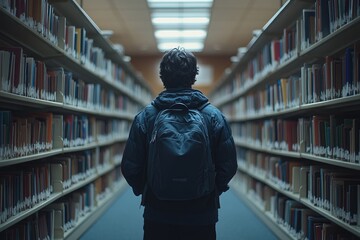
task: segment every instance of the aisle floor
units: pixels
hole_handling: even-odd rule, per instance
[[[142,240],[143,234],[143,217],[142,219],[143,207],[140,208],[140,198],[133,195],[132,190],[128,187],[124,192],[114,203],[95,223],[80,239],[83,240],[99,240],[97,239],[110,240],[114,239],[121,240]],[[269,240],[273,240],[278,239],[254,214],[230,189],[221,196],[221,208],[219,212],[219,221],[216,226],[218,240],[250,240],[254,239]]]

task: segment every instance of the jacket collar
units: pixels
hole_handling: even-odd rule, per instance
[[[208,101],[208,99],[201,91],[190,88],[180,88],[176,89],[168,89],[162,92],[156,97],[152,103],[153,105],[159,109],[163,109],[168,108],[174,104],[177,103],[182,103],[188,106],[188,108],[195,108],[199,107]]]

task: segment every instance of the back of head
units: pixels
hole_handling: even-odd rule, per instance
[[[175,48],[165,53],[160,64],[160,77],[166,89],[177,88],[190,88],[194,84],[196,80],[195,78],[198,73],[197,61],[194,55],[190,52],[189,52],[182,48]]]

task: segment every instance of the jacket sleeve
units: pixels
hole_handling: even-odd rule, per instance
[[[237,171],[237,167],[236,150],[230,127],[229,126],[224,116],[221,113],[217,115],[215,122],[215,129],[214,150],[213,154],[214,158],[216,174],[216,184],[219,194],[228,190],[229,189],[228,184]]]
[[[122,173],[124,177],[128,183],[132,188],[135,195],[137,196],[143,193],[144,188],[145,184],[146,172],[146,160],[147,156],[146,141],[146,135],[144,126],[141,120],[141,116],[137,115],[134,120],[132,124],[127,142],[124,151],[121,166]]]

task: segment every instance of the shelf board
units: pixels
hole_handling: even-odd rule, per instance
[[[271,112],[265,113],[254,114],[250,116],[246,116],[246,114],[243,115],[245,116],[235,117],[229,117],[228,120],[230,122],[243,122],[255,120],[272,118],[273,117],[278,117],[285,116],[285,114],[288,118],[290,116],[294,116],[298,115],[301,110],[300,106],[296,106],[298,107],[294,107],[281,110],[275,112]]]
[[[358,163],[354,163],[342,161],[340,160],[323,157],[318,156],[310,154],[302,153],[301,152],[301,156],[302,158],[314,161],[328,164],[345,168],[356,170],[360,170],[360,166]]]
[[[55,149],[48,151],[39,153],[37,154],[33,154],[20,157],[13,158],[7,159],[0,159],[0,167],[2,167],[17,164],[32,161],[40,159],[46,158],[57,155],[61,154],[63,152],[62,149]]]
[[[325,157],[318,156],[306,153],[295,152],[278,150],[267,149],[253,145],[243,141],[239,141],[239,140],[235,138],[235,142],[236,146],[238,146],[253,150],[253,151],[257,151],[266,153],[279,156],[294,158],[301,159],[305,159],[310,160],[315,162],[319,162],[332,165],[355,170],[360,170],[360,165],[357,163],[353,163],[339,160]]]
[[[348,96],[335,99],[308,104],[304,104],[300,106],[300,109],[303,110],[307,111],[310,110],[314,110],[322,108],[326,109],[341,108],[350,106],[354,106],[359,107],[360,95],[360,94],[358,94],[356,95]]]
[[[239,140],[235,138],[234,137],[235,143],[236,145],[256,151],[258,151],[271,154],[276,155],[287,157],[296,158],[301,158],[301,156],[299,152],[294,152],[281,150],[271,149],[262,148],[261,146],[256,146],[253,144]]]
[[[15,105],[19,107],[23,106],[40,109],[48,109],[50,108],[57,111],[62,112],[70,112],[85,113],[90,115],[94,115],[122,119],[132,121],[136,113],[130,113],[125,111],[119,110],[110,111],[91,109],[88,108],[69,105],[59,102],[50,101],[39,99],[32,98],[20,95],[10,93],[6,92],[0,90],[0,99],[1,97],[0,103]]]
[[[301,116],[310,111],[315,112],[313,111],[328,109],[344,109],[344,107],[352,107],[357,110],[359,109],[360,94],[349,96],[339,98],[307,104],[302,104],[297,107],[290,108],[282,110],[275,112],[263,113],[255,114],[251,116],[246,116],[246,113],[242,116],[238,117],[228,117],[228,122],[244,122],[254,120],[266,119],[276,117],[280,117],[287,116],[285,117]],[[347,112],[350,109],[346,108]]]
[[[360,226],[353,226],[345,223],[341,220],[332,215],[327,211],[321,208],[315,206],[307,199],[305,199],[301,198],[300,201],[302,204],[313,210],[319,214],[325,217],[333,222],[339,226],[343,228],[352,233],[358,237],[360,237]]]
[[[49,198],[44,201],[42,201],[34,206],[30,208],[20,212],[20,213],[16,215],[9,218],[5,223],[1,224],[0,225],[0,232],[1,232],[17,223],[26,218],[50,204],[61,197],[63,195],[60,193],[53,193]]]
[[[135,115],[135,113],[133,114],[126,112],[122,110],[115,110],[113,111],[93,109],[84,107],[80,107],[69,105],[64,104],[62,107],[64,111],[65,110],[70,112],[74,112],[75,111],[79,113],[86,113],[86,114],[99,116],[112,118],[123,119],[127,120],[132,121]]]
[[[6,92],[0,90],[0,98],[1,98],[0,102],[9,103],[14,105],[25,106],[35,108],[61,108],[63,107],[63,103],[53,101],[49,101],[41,99],[37,99],[20,95],[15,94]]]
[[[8,166],[21,163],[28,162],[36,160],[43,159],[62,154],[70,153],[88,150],[91,149],[104,146],[111,145],[118,142],[125,142],[127,139],[128,135],[124,134],[123,134],[114,139],[98,142],[100,141],[96,141],[92,143],[84,145],[85,146],[69,147],[64,148],[49,150],[51,151],[42,152],[37,154],[33,154],[19,157],[7,159],[0,159],[0,167]]]

